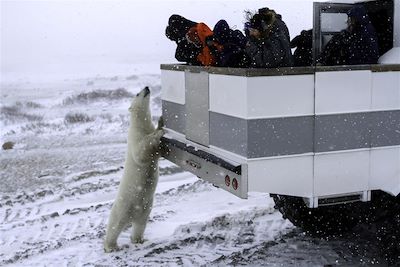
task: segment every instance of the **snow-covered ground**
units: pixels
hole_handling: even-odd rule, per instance
[[[15,266],[223,266],[231,265],[280,266],[385,265],[375,243],[369,241],[370,237],[361,230],[357,232],[327,239],[320,239],[307,236],[285,219],[275,210],[273,200],[266,194],[252,192],[248,200],[242,200],[197,178],[165,160],[160,160],[160,178],[156,193],[154,206],[145,234],[146,242],[140,245],[131,245],[129,239],[130,229],[125,229],[118,241],[122,251],[109,254],[103,252],[102,242],[109,213],[121,178],[126,148],[126,139],[129,122],[127,110],[132,96],[145,86],[150,86],[152,93],[152,112],[155,122],[161,113],[161,92],[160,77],[157,71],[148,73],[140,71],[126,75],[98,76],[88,78],[34,82],[20,80],[1,84],[0,124],[1,130],[0,144],[9,141],[16,143],[12,150],[1,150],[0,157],[0,265]]]

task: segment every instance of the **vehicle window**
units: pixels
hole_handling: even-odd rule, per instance
[[[347,21],[348,17],[346,13],[322,13],[321,16],[321,31],[324,32],[339,32],[342,30],[346,29],[347,25]]]
[[[321,13],[321,49],[326,45],[333,36],[334,35],[347,28],[347,21],[348,17],[347,13]]]

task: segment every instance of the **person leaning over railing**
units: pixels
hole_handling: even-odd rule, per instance
[[[293,66],[293,61],[288,34],[282,27],[279,27],[279,19],[273,10],[269,10],[264,12],[254,14],[251,18],[248,24],[248,43],[245,51],[249,62],[250,67],[259,68],[267,68],[288,67]]]
[[[297,67],[308,66],[312,66],[313,62],[313,30],[311,29],[309,30],[305,30],[301,31],[301,33],[292,39],[290,43],[291,47],[292,48],[296,48],[296,49],[293,54],[294,66]]]
[[[247,40],[245,36],[238,30],[232,30],[225,20],[219,20],[212,31],[205,23],[198,23],[187,19],[179,15],[174,14],[169,19],[166,29],[166,36],[171,40],[176,42],[177,46],[175,54],[175,58],[181,62],[185,62],[190,65],[227,67],[246,67],[247,63],[245,59],[244,52]]]
[[[168,21],[168,25],[166,28],[165,33],[168,39],[175,42],[177,46],[175,53],[175,58],[181,62],[185,62],[190,65],[198,65],[197,55],[201,52],[201,47],[196,46],[195,44],[191,43],[187,40],[186,35],[189,29],[197,25],[197,22],[192,21],[185,18],[179,15],[175,14],[171,15]]]

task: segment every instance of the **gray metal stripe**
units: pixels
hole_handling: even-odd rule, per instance
[[[314,116],[310,116],[264,119],[247,120],[212,112],[210,112],[210,144],[232,152],[248,158],[253,158],[300,154],[311,152],[323,152],[387,146],[400,145],[400,110],[394,111],[385,111]]]
[[[372,129],[371,142],[371,147],[378,147],[387,146],[400,145],[400,109],[395,111],[391,111],[375,112],[372,115],[372,124],[371,131]]]
[[[261,119],[247,120],[213,112],[210,112],[210,144],[235,153],[248,158],[253,158],[286,155],[305,153],[313,151],[313,138],[314,120],[313,116]]]
[[[213,112],[210,112],[210,144],[215,146],[226,150],[246,157],[248,149],[247,134],[248,133],[247,126],[248,121],[243,119]]]
[[[340,114],[317,116],[315,120],[315,152],[321,152],[343,150],[400,145],[400,110],[394,111],[385,111],[361,113],[356,113]]]
[[[315,121],[315,152],[322,152],[342,150],[365,148],[370,147],[371,133],[370,128],[371,114],[361,113],[355,113],[353,114],[340,114],[316,116]]]
[[[336,71],[346,71],[363,70],[375,72],[400,71],[400,64],[389,64],[381,65],[383,64],[367,65],[346,65],[336,66],[294,67],[272,68],[234,68],[212,67],[193,66],[189,65],[179,64],[163,64],[159,67],[163,70],[184,71],[188,71],[197,73],[202,72],[206,72],[211,74],[215,74],[239,76],[247,77],[270,76],[295,75],[313,74],[317,72]]]
[[[266,119],[259,119],[249,120],[248,127],[248,146],[247,157],[250,158],[265,157],[298,154],[305,153],[313,151],[314,127],[314,116],[304,116],[302,117],[290,117]]]
[[[218,113],[210,112],[210,144],[248,158],[253,158],[300,154],[311,152],[323,152],[400,145],[400,110],[384,111],[325,115],[279,118],[247,120]],[[185,135],[185,107],[186,106],[163,100],[163,115],[166,127]]]
[[[186,118],[185,109],[185,105],[174,103],[169,101],[163,100],[162,103],[162,114],[164,121],[165,126],[168,128],[180,133],[185,134],[185,124]]]

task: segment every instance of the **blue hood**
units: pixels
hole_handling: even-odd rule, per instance
[[[355,18],[357,22],[363,25],[370,23],[370,20],[366,10],[363,5],[356,5],[350,9],[347,14],[348,14],[349,17],[351,17]]]

